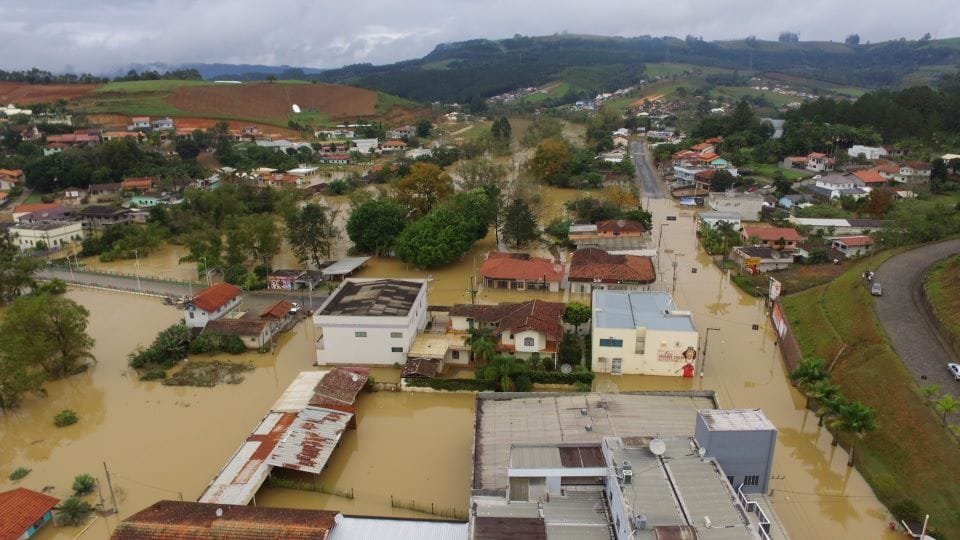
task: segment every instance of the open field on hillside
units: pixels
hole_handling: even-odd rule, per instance
[[[896,513],[898,505],[913,503],[931,516],[931,521],[944,538],[956,538],[960,533],[960,514],[955,510],[960,502],[960,484],[951,480],[953,471],[960,470],[960,451],[954,438],[948,434],[934,411],[925,402],[907,369],[893,349],[874,312],[868,283],[860,277],[869,261],[863,260],[851,266],[843,275],[823,286],[785,297],[784,302],[790,322],[805,355],[817,355],[830,363],[840,354],[831,375],[832,382],[840,385],[847,399],[860,401],[876,409],[879,429],[866,435],[857,445],[856,460],[858,467],[879,498]],[[872,264],[877,265],[896,253],[890,251],[875,255]],[[841,440],[847,442],[850,437],[842,435]]]
[[[111,82],[101,86],[95,91],[98,93],[132,93],[155,92],[169,92],[183,87],[194,86],[203,86],[214,85],[215,83],[209,81],[199,80],[143,80],[139,81],[125,81]]]
[[[71,84],[37,85],[15,82],[0,82],[0,100],[3,104],[14,103],[18,105],[28,105],[38,103],[52,102],[61,99],[75,99],[86,95],[98,89],[102,85],[92,84]]]
[[[925,285],[925,291],[935,314],[941,322],[941,327],[946,331],[948,340],[955,345],[960,344],[960,258],[954,257],[940,262],[930,270]]]

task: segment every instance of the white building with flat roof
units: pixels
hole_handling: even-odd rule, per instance
[[[316,346],[317,365],[343,364],[392,365],[396,363],[403,364],[418,332],[425,328],[427,321],[427,281],[420,279],[371,279],[349,278],[344,280],[312,317],[317,337]]]
[[[84,236],[81,222],[77,221],[37,221],[39,222],[22,223],[10,228],[9,232],[22,251],[30,251],[36,249],[58,249],[72,242],[77,242],[82,240]]]
[[[635,292],[594,290],[592,299],[593,315],[591,320],[592,332],[592,370],[599,373],[656,375],[673,376],[692,375],[696,365],[699,343],[699,336],[691,312],[677,310],[670,294],[663,292]]]

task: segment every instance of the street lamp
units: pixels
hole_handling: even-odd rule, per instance
[[[707,353],[710,334],[711,331],[720,331],[720,328],[707,328],[706,333],[703,352],[701,362],[700,377],[703,378],[704,374],[705,366],[707,358]]]

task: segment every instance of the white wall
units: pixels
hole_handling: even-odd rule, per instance
[[[682,356],[682,352],[691,347],[698,351],[699,334],[695,331],[680,331],[646,330],[645,346],[641,355],[636,352],[636,341],[638,333],[636,329],[609,329],[594,327],[592,333],[592,371],[602,373],[610,373],[614,358],[621,358],[621,373],[669,376],[682,376],[682,367],[688,362]],[[600,346],[600,339],[619,339],[624,342],[621,347]]]
[[[21,250],[31,250],[35,248],[38,242],[43,242],[48,248],[59,247],[70,243],[74,241],[79,241],[83,239],[82,223],[78,222],[65,222],[63,226],[55,229],[47,230],[37,230],[26,228],[12,227],[9,232],[16,237],[17,243]]]
[[[209,321],[216,320],[222,317],[238,306],[242,300],[242,296],[238,296],[219,309],[213,312],[207,312],[193,305],[188,306],[184,313],[184,317],[185,323],[188,328],[204,328]]]

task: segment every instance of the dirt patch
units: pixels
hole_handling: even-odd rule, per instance
[[[283,122],[290,115],[292,105],[297,104],[304,112],[313,110],[327,114],[333,119],[342,119],[376,115],[377,93],[369,90],[337,85],[321,84],[275,84],[267,83],[251,84],[239,85],[183,87],[175,91],[167,101],[179,109],[201,116],[210,115],[269,119]]]
[[[654,95],[646,96],[636,100],[631,103],[629,107],[633,108],[641,106],[645,102],[651,102],[663,98],[665,94],[656,94]]]
[[[100,86],[99,84],[59,84],[45,85],[10,82],[0,82],[0,100],[3,104],[12,103],[19,105],[53,102],[60,99],[70,100],[85,96]]]

